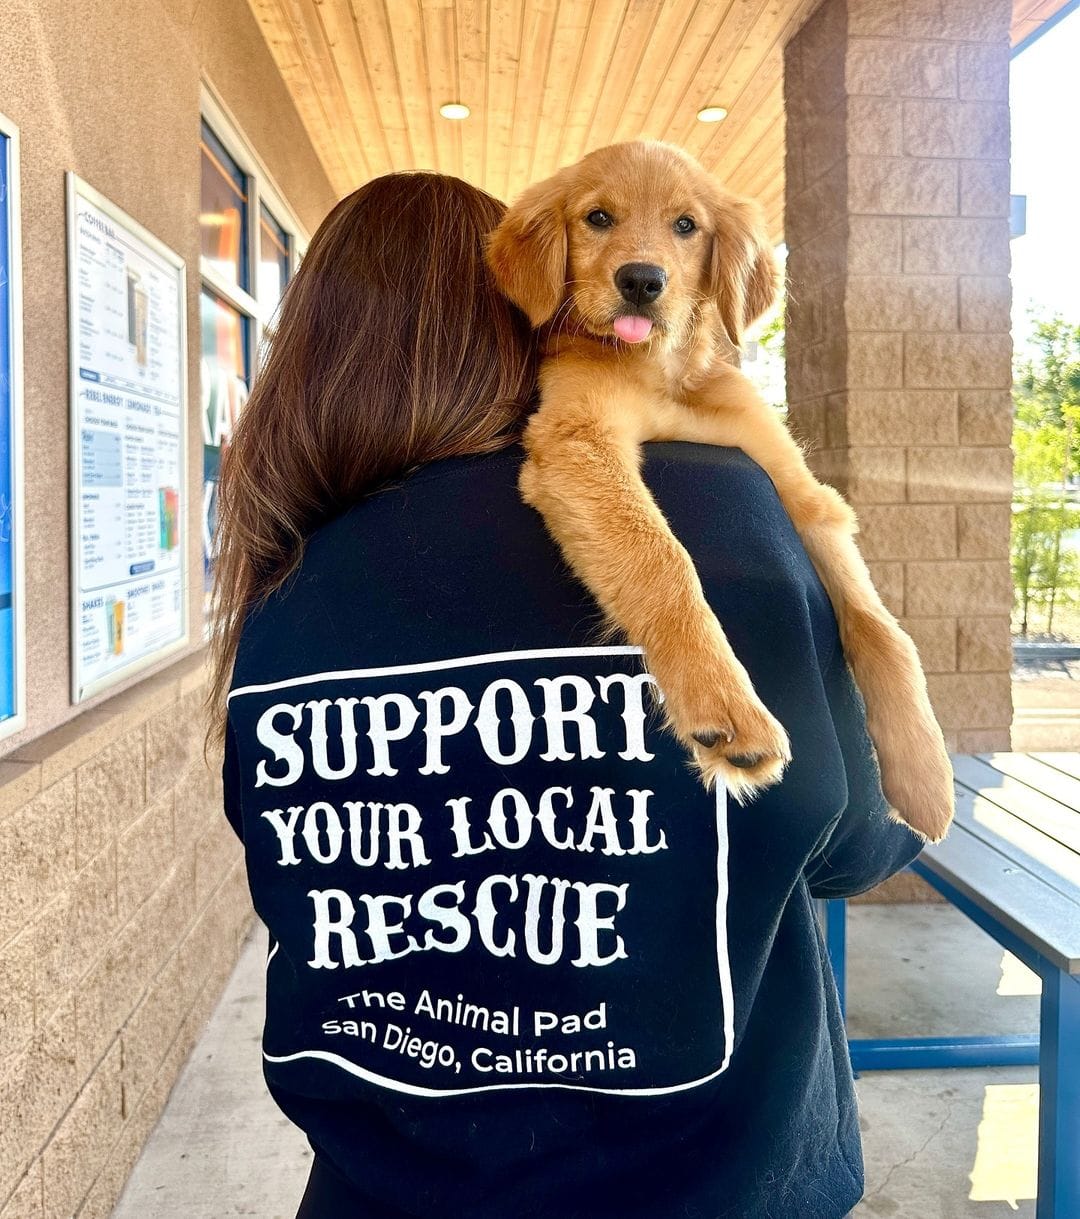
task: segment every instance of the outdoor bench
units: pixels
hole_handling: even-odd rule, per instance
[[[1040,1036],[992,1036],[850,1039],[852,1065],[856,1071],[1038,1064],[1040,1089],[1037,1219],[1080,1219],[1080,753],[1003,753],[954,757],[957,804],[956,823],[943,843],[927,848],[911,867],[943,896],[1041,977]],[[845,1000],[846,903],[838,901],[821,902],[823,927],[843,1007]]]

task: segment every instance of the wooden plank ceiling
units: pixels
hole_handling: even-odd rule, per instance
[[[1064,7],[1068,0],[1013,0],[1012,11],[1011,42],[1014,47],[1035,32],[1048,20]]]
[[[686,147],[734,191],[760,199],[776,238],[781,237],[783,201],[782,49],[820,0],[248,0],[335,190],[344,195],[368,178],[397,169],[428,168],[456,174],[505,199],[597,146],[638,137],[667,139]],[[1014,43],[1059,9],[1065,0],[1014,0]],[[439,106],[463,101],[473,112],[464,122],[441,118]],[[696,120],[698,110],[711,104],[728,109],[726,120],[710,125]]]

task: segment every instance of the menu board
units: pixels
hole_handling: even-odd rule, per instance
[[[78,702],[186,644],[185,497],[185,285],[183,260],[73,174],[68,174],[72,483],[72,699]]]
[[[18,200],[18,131],[0,115],[0,738],[25,727],[24,656],[22,465],[21,424],[21,323],[20,296],[21,284]]]

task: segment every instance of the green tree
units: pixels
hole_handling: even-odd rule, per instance
[[[1032,609],[1044,605],[1046,591],[1053,583],[1055,544],[1060,554],[1059,530],[1060,514],[1054,507],[1061,492],[1051,485],[1060,470],[1063,437],[1061,429],[1050,426],[1025,427],[1018,421],[1014,433],[1015,464],[1014,471],[1014,504],[1011,551],[1013,580],[1020,611],[1020,634],[1026,638],[1029,630]]]
[[[785,354],[786,293],[782,285],[776,313],[773,318],[763,329],[757,341],[760,347],[770,354],[783,359]]]
[[[756,339],[757,353],[743,365],[743,369],[755,384],[767,402],[783,415],[787,415],[785,361],[785,322],[786,296],[782,285],[778,300],[771,318],[761,330]]]
[[[1021,635],[1027,635],[1033,605],[1046,611],[1048,632],[1052,632],[1055,612],[1062,600],[1072,600],[1080,586],[1080,565],[1075,554],[1062,545],[1066,534],[1075,526],[1075,509],[1068,499],[1069,481],[1077,470],[1077,451],[1080,434],[1080,327],[1058,316],[1034,321],[1028,354],[1019,362],[1014,375],[1015,427],[1015,496],[1012,541],[1012,566],[1020,613]]]
[[[1069,323],[1058,314],[1048,319],[1035,320],[1029,341],[1030,350],[1026,358],[1019,363],[1015,378],[1015,391],[1018,409],[1018,422],[1022,414],[1029,419],[1038,417],[1041,422],[1055,422],[1063,427],[1071,412],[1074,423],[1080,408],[1080,324]]]

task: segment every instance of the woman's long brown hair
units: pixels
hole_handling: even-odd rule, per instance
[[[506,212],[503,204],[458,179],[430,173],[399,173],[373,180],[340,202],[322,223],[283,299],[266,358],[223,459],[218,494],[211,642],[210,741],[222,739],[226,701],[241,632],[248,613],[283,583],[299,564],[306,539],[315,529],[367,495],[423,464],[448,457],[497,451],[518,437],[534,391],[535,349],[528,321],[498,293],[483,260],[484,241]]]

